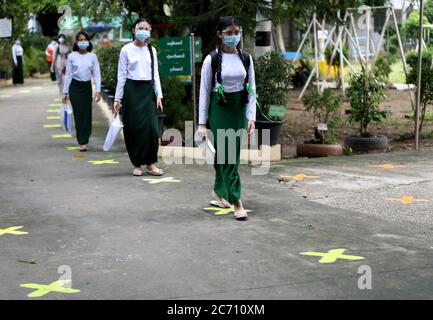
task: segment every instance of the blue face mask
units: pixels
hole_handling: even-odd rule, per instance
[[[64,38],[60,38],[59,41],[59,43],[64,43],[65,41],[65,39]]]
[[[239,43],[241,38],[240,35],[234,35],[230,36],[225,36],[223,37],[223,41],[225,45],[231,48],[235,48]]]
[[[88,48],[89,44],[89,41],[78,41],[78,43],[77,44],[80,50],[84,50]]]
[[[147,30],[138,29],[137,31],[136,29],[135,35],[136,39],[143,42],[149,38],[150,38],[150,32],[151,31]]]

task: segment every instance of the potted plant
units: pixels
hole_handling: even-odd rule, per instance
[[[317,123],[314,128],[314,138],[311,140],[297,145],[297,156],[314,157],[341,156],[343,153],[342,145],[335,143],[339,135],[339,128],[341,127],[342,119],[340,113],[340,106],[343,99],[341,95],[334,94],[331,88],[326,88],[321,95],[315,90],[311,90],[304,96],[303,101],[306,111],[312,113],[314,117],[314,122]]]
[[[278,54],[274,52],[270,52],[256,59],[255,60],[256,91],[257,93],[257,115],[256,128],[259,134],[258,140],[258,144],[262,145],[262,130],[270,130],[270,146],[280,144],[280,135],[284,113],[279,112],[271,113],[272,109],[286,110],[286,106],[290,89],[292,89],[292,83],[291,79],[293,71],[293,65],[283,58]]]
[[[366,71],[363,66],[360,72],[352,75],[349,83],[349,87],[346,91],[346,95],[350,103],[350,115],[348,119],[350,123],[355,123],[359,124],[359,135],[350,135],[345,138],[345,146],[351,148],[356,152],[367,152],[371,150],[385,150],[388,146],[388,139],[384,136],[377,136],[371,135],[368,131],[368,127],[370,123],[382,123],[391,113],[387,110],[381,110],[378,105],[386,99],[386,85],[374,73]]]

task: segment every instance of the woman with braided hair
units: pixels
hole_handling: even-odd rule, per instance
[[[121,49],[118,66],[118,78],[115,96],[114,109],[117,114],[122,107],[123,129],[126,147],[131,161],[134,167],[133,176],[143,176],[141,166],[146,165],[146,172],[152,175],[159,176],[163,175],[163,171],[155,166],[159,145],[157,114],[157,108],[163,109],[162,102],[162,93],[158,67],[156,49],[151,46],[150,41],[151,26],[145,19],[138,19],[134,24],[132,30],[134,40],[126,45]]]
[[[240,24],[238,20],[232,17],[222,17],[219,21],[217,33],[217,49],[209,54],[204,61],[202,69],[201,78],[199,109],[199,124],[198,133],[204,139],[208,139],[207,126],[208,124],[215,140],[216,155],[214,167],[215,171],[215,179],[213,193],[214,200],[210,204],[228,209],[232,203],[235,209],[234,217],[238,220],[245,220],[249,218],[241,202],[241,180],[238,172],[240,160],[240,150],[242,135],[236,134],[235,148],[230,148],[225,136],[219,139],[219,135],[232,132],[238,133],[247,130],[249,136],[254,132],[256,114],[255,81],[253,61],[250,55],[239,47],[241,32]]]

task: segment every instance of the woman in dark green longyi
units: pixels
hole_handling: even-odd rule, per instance
[[[63,103],[67,103],[68,99],[70,100],[72,105],[78,143],[80,152],[86,152],[92,129],[92,88],[91,79],[94,78],[96,89],[96,103],[101,99],[101,79],[99,63],[96,55],[92,52],[92,46],[89,35],[81,30],[76,36],[75,42],[72,53],[68,55],[66,67],[66,71],[63,90],[64,94]]]
[[[233,203],[235,211],[234,217],[239,220],[246,220],[248,216],[241,201],[241,180],[238,172],[240,160],[241,141],[244,136],[242,132],[247,132],[249,136],[254,132],[256,112],[254,67],[252,57],[239,46],[241,34],[240,23],[234,17],[221,17],[218,26],[218,48],[207,56],[203,64],[201,78],[199,112],[199,127],[198,132],[204,139],[208,138],[207,129],[207,123],[213,135],[216,152],[215,163],[215,179],[213,191],[214,200],[210,203],[215,206],[227,208]],[[230,148],[229,140],[235,141]],[[236,133],[233,138],[230,133]],[[228,139],[223,135],[228,134]]]
[[[156,166],[159,143],[157,115],[157,107],[162,111],[162,93],[158,69],[156,49],[151,46],[150,41],[151,26],[145,19],[138,19],[134,24],[132,29],[134,40],[123,47],[120,53],[118,68],[118,79],[114,107],[116,114],[122,109],[123,130],[127,151],[134,167],[133,176],[143,176],[141,166],[146,164],[146,172],[152,175],[159,176],[163,175],[163,171]]]

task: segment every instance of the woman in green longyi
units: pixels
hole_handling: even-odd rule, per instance
[[[141,166],[146,164],[146,173],[160,177],[165,172],[156,166],[159,143],[157,116],[157,108],[163,111],[162,100],[162,93],[158,69],[156,50],[150,45],[151,27],[145,19],[137,19],[132,29],[134,40],[123,47],[120,53],[118,68],[118,78],[116,90],[114,108],[117,113],[122,109],[123,130],[127,152],[134,167],[133,176],[143,176]]]
[[[204,139],[208,139],[207,123],[213,135],[216,152],[215,163],[215,178],[212,205],[228,209],[232,203],[235,211],[234,216],[237,220],[245,220],[249,218],[241,200],[241,180],[238,172],[240,160],[241,141],[247,131],[249,136],[254,132],[256,115],[255,84],[253,61],[250,54],[239,47],[241,32],[240,23],[234,17],[221,17],[218,26],[218,48],[207,56],[203,64],[201,78],[199,112],[199,125],[198,132]],[[220,137],[219,132],[229,135],[229,139]],[[230,132],[239,133],[234,137],[230,137]],[[235,141],[231,147],[227,140]]]

